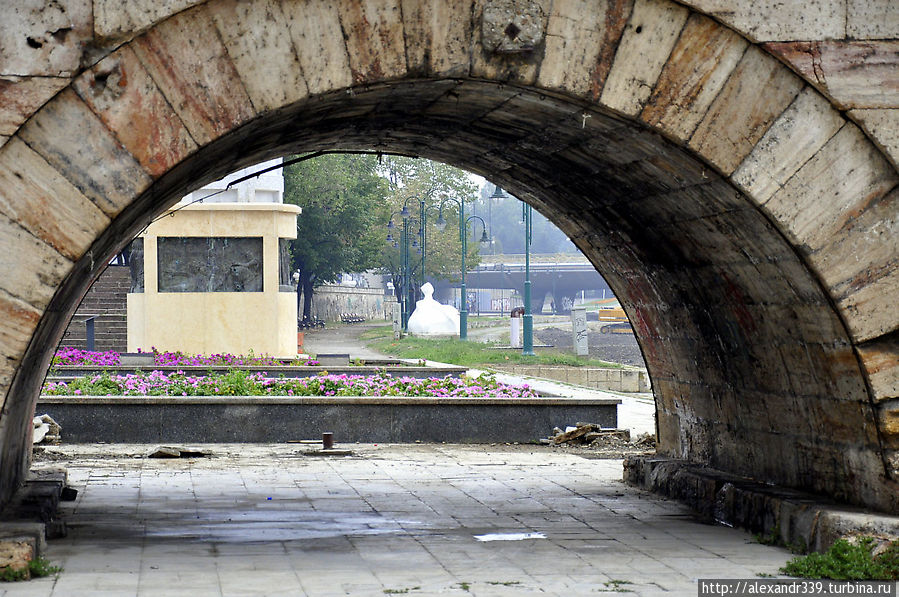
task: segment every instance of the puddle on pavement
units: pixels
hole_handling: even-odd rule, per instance
[[[500,541],[516,541],[538,539],[546,539],[545,534],[538,532],[533,532],[531,533],[494,533],[474,536],[476,540],[483,542]]]

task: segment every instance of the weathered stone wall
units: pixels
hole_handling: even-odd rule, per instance
[[[314,289],[313,309],[314,317],[327,321],[340,321],[342,313],[354,313],[364,317],[368,320],[384,322],[392,319],[392,304],[396,302],[392,296],[385,295],[383,289],[371,288],[359,288],[330,285],[325,285]]]
[[[485,0],[420,1],[222,0],[167,2],[62,0],[47,8],[17,0],[6,10],[0,30],[0,257],[0,389],[7,389],[0,422],[0,499],[8,495],[27,464],[27,422],[51,351],[98,265],[183,193],[241,166],[289,152],[380,147],[447,161],[487,176],[535,206],[561,226],[600,270],[624,305],[641,343],[657,400],[661,452],[675,457],[881,509],[899,510],[899,354],[897,190],[897,10],[890,0],[842,0],[761,4],[718,0],[681,4],[660,0]]]
[[[715,19],[785,62],[804,79],[847,113],[897,165],[899,156],[899,11],[892,0],[824,0],[817,2],[794,0],[779,3],[732,0],[683,0],[679,4]],[[120,3],[107,0],[78,1],[69,0],[46,7],[15,2],[0,30],[0,141],[9,135],[54,94],[67,85],[69,78],[89,62],[122,42],[129,40],[176,13],[208,0],[126,0]],[[591,28],[584,23],[594,23],[592,36],[609,42],[629,14],[648,15],[666,10],[673,18],[669,28],[654,33],[663,45],[655,54],[664,53],[683,21],[684,12],[663,3],[616,0],[607,11],[600,2],[558,2],[557,12],[563,33],[582,33]],[[437,18],[463,12],[456,6],[420,6],[408,0],[401,7],[412,15],[410,21],[432,15]],[[439,33],[438,42],[451,41],[449,55],[466,52],[461,40],[452,36],[467,28],[463,23],[453,23],[454,30]],[[302,89],[305,85],[294,74],[289,85]],[[308,9],[324,16],[329,11],[323,7],[312,5]],[[268,14],[276,14],[278,2],[267,3]],[[611,57],[605,54],[599,68],[607,69]],[[566,21],[577,13],[582,25]],[[264,81],[269,71],[262,68],[257,76]],[[290,40],[281,39],[275,41],[282,49]],[[412,57],[421,60],[422,51],[412,52]],[[576,48],[583,58],[585,42]],[[440,56],[433,62],[446,61],[450,56]],[[325,45],[321,47],[335,53],[334,46]],[[322,38],[337,30],[321,31]]]

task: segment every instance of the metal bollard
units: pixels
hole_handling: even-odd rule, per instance
[[[85,319],[84,322],[86,326],[86,351],[95,351],[95,318],[96,317],[92,316]]]
[[[322,435],[322,439],[323,449],[328,450],[333,448],[333,432],[323,432]]]

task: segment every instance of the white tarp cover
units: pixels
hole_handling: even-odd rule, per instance
[[[421,288],[424,298],[416,302],[416,306],[408,321],[408,332],[413,335],[422,336],[436,336],[459,335],[459,311],[450,305],[443,305],[432,298],[434,287],[427,281]]]

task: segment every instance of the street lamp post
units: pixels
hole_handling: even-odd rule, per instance
[[[525,271],[524,294],[523,337],[523,347],[522,354],[526,356],[534,356],[533,343],[533,318],[531,308],[530,254],[530,247],[532,236],[532,208],[528,203],[523,203],[522,212],[522,216],[525,227]]]
[[[408,298],[410,282],[409,277],[409,244],[408,221],[408,216],[403,216],[403,222],[402,245],[402,269],[403,273],[402,280],[401,322],[402,331],[407,332],[407,327],[409,315],[409,311]]]
[[[425,264],[423,218],[407,218],[404,222],[404,242],[403,265],[404,277],[403,302],[404,308],[402,317],[404,332],[408,327],[408,321],[411,316],[413,300],[417,300],[417,292],[413,287],[414,283],[412,273],[412,258],[409,247],[414,248],[422,255],[421,264],[423,268]],[[418,224],[420,229],[416,232],[409,228],[414,224]]]
[[[473,215],[466,218],[464,214],[464,203],[454,199],[445,197],[440,205],[440,211],[436,225],[441,230],[445,229],[446,222],[442,215],[443,209],[443,204],[447,201],[451,201],[455,203],[459,206],[459,223],[460,239],[462,248],[461,265],[461,281],[460,340],[467,340],[467,327],[468,307],[466,281],[467,229],[468,222],[475,219],[480,220],[483,229],[482,236],[480,240],[481,243],[489,243],[490,239],[487,235],[487,225],[483,218],[477,215]]]

